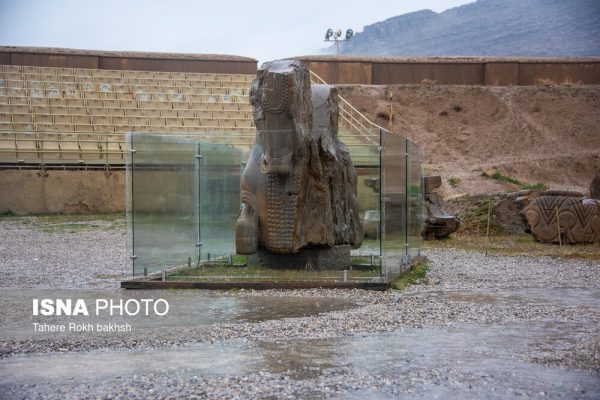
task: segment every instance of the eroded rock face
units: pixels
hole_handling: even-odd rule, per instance
[[[311,90],[308,70],[300,62],[285,60],[266,63],[261,66],[251,87],[250,96],[257,133],[256,141],[242,177],[242,203],[236,229],[236,246],[238,254],[254,254],[260,249],[260,254],[297,254],[305,247],[326,249],[338,246],[359,247],[362,241],[362,229],[358,213],[356,175],[348,150],[337,138],[337,91],[329,86],[317,85]]]
[[[600,242],[600,200],[584,198],[577,193],[557,195],[549,191],[534,200],[522,211],[529,230],[536,240],[543,242],[559,243],[559,236],[562,243],[585,243]]]
[[[506,196],[492,206],[490,223],[493,228],[507,234],[523,234],[527,233],[526,229],[526,225],[522,217],[522,212],[524,208],[530,204],[533,199],[539,197],[541,191],[529,190],[525,190],[507,194]]]

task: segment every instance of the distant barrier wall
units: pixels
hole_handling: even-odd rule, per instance
[[[255,74],[257,69],[257,61],[251,58],[235,56],[219,55],[185,54],[95,51],[87,50],[6,47],[5,47],[0,47],[0,65],[15,65],[45,67],[123,70],[140,71],[207,73],[246,74]]]
[[[582,59],[526,59],[522,60],[482,59],[420,59],[379,61],[360,58],[330,59],[323,58],[299,57],[303,62],[315,73],[329,84],[367,84],[371,85],[398,84],[417,84],[426,83],[503,86],[514,85],[568,84],[600,85],[600,58]]]
[[[11,212],[19,215],[57,213],[88,213],[123,212],[125,205],[124,191],[125,183],[125,171],[82,170],[68,171],[53,170],[43,173],[39,170],[0,170],[0,213]]]

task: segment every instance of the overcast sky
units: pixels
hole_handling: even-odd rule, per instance
[[[429,9],[438,12],[474,1],[465,0],[380,1],[376,0],[319,1],[315,0],[284,1],[268,0],[253,1],[131,0],[103,0],[99,1],[73,0],[0,0],[0,45],[58,47],[85,49],[227,54],[253,57],[262,62],[292,56],[316,54],[326,45],[323,41],[326,28],[362,31],[364,26],[398,15],[423,9]]]

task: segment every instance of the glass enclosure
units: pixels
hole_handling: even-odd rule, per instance
[[[340,139],[347,144],[356,170],[359,212],[364,231],[364,239],[361,246],[351,251],[351,262],[345,270],[295,270],[259,267],[252,264],[251,258],[235,255],[235,228],[240,205],[240,185],[242,173],[249,156],[248,147],[206,142],[206,134],[200,139],[170,135],[133,133],[126,135],[130,155],[126,158],[127,176],[128,253],[133,275],[138,276],[160,273],[169,280],[244,281],[303,281],[308,280],[339,281],[388,282],[406,270],[419,252],[423,208],[421,188],[422,164],[422,151],[417,145],[401,137],[380,129],[368,136],[356,138],[340,132]],[[218,136],[227,134],[219,131]]]
[[[127,197],[128,249],[133,275],[144,275],[174,267],[231,254],[235,251],[234,232],[239,205],[241,156],[243,151],[229,145],[202,143],[166,135],[144,134],[129,134],[126,139],[130,150],[127,162]]]

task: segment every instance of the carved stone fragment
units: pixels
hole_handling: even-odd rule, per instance
[[[460,228],[460,222],[457,217],[442,210],[442,201],[441,196],[434,190],[441,186],[441,176],[427,176],[423,178],[423,184],[424,204],[426,213],[426,217],[421,235],[425,239],[442,238],[446,237]]]
[[[523,217],[529,230],[536,240],[543,242],[559,243],[559,238],[561,243],[585,243],[600,242],[600,200],[583,198],[580,193],[559,192],[555,194],[551,191],[547,191],[541,196],[533,200],[523,211]]]

